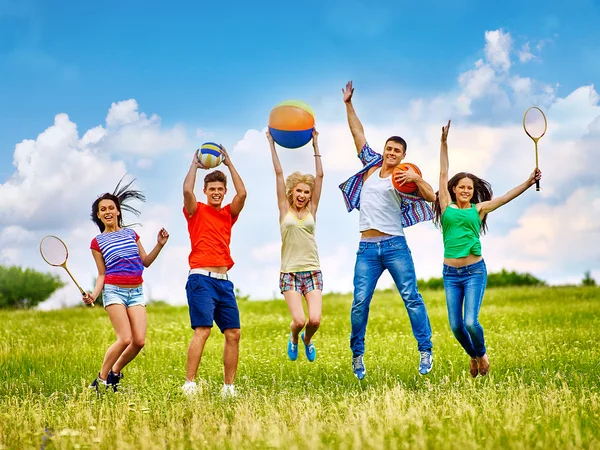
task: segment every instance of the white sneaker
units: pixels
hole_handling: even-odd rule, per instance
[[[198,388],[197,390],[197,386],[195,382],[186,381],[182,388],[181,388],[183,392],[187,397],[191,397],[197,394]]]
[[[230,398],[234,398],[238,395],[233,384],[229,385],[225,384],[223,386],[222,393],[222,397],[224,400]]]

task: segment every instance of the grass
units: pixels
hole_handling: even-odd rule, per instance
[[[448,328],[443,291],[424,292],[434,333],[435,368],[426,378],[417,375],[418,355],[406,312],[397,292],[378,292],[372,305],[366,344],[367,378],[359,383],[351,373],[349,343],[350,295],[326,295],[322,327],[314,339],[318,353],[316,362],[308,363],[301,350],[297,362],[288,361],[285,349],[290,318],[284,301],[241,302],[242,332],[241,358],[236,385],[241,395],[234,401],[221,401],[223,336],[215,329],[208,342],[199,372],[202,390],[196,399],[186,399],[179,390],[184,380],[186,349],[191,336],[187,309],[154,304],[148,307],[149,326],[146,348],[125,370],[122,393],[98,396],[86,388],[98,370],[105,351],[115,337],[103,309],[77,308],[51,312],[29,311],[0,311],[0,448],[170,448],[293,448],[463,448],[600,448],[600,293],[599,288],[488,289],[481,315],[492,365],[488,377],[472,379],[468,373],[468,360]]]

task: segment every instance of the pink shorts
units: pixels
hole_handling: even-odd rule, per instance
[[[310,271],[290,273],[280,273],[280,282],[279,284],[281,293],[292,290],[300,292],[303,295],[313,290],[323,290],[322,274],[320,270],[315,271]]]

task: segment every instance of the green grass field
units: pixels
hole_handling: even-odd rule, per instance
[[[360,384],[350,371],[349,330],[350,295],[325,296],[322,328],[316,336],[317,360],[309,364],[301,350],[297,362],[288,361],[285,348],[290,319],[284,301],[241,302],[242,330],[241,356],[236,385],[241,396],[232,401],[221,401],[223,336],[215,328],[208,342],[199,373],[202,391],[195,399],[186,399],[179,390],[184,380],[186,350],[191,335],[186,308],[150,304],[147,346],[125,370],[122,392],[98,396],[86,388],[98,370],[105,351],[115,337],[103,308],[77,308],[52,312],[0,311],[0,448],[232,448],[374,448],[600,448],[600,289],[594,288],[488,289],[481,315],[492,366],[488,377],[472,379],[468,373],[468,359],[449,331],[442,291],[424,292],[434,332],[434,369],[426,378],[417,375],[418,355],[404,306],[396,292],[377,292],[372,305],[366,344],[367,377]]]

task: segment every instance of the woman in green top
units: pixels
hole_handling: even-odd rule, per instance
[[[315,161],[315,175],[294,172],[284,180],[283,171],[275,147],[275,143],[268,130],[266,134],[271,148],[272,160],[276,176],[276,188],[279,213],[279,221],[282,240],[280,278],[280,289],[286,301],[292,317],[287,349],[289,359],[293,361],[297,359],[299,338],[303,343],[307,359],[312,362],[316,357],[316,349],[311,339],[319,327],[321,319],[323,282],[316,242],[314,236],[317,211],[322,189],[323,171],[318,144],[318,132],[313,129],[312,138]],[[305,317],[302,302],[302,295],[306,300],[308,315],[308,322]],[[306,327],[305,332],[299,333]]]
[[[487,214],[512,200],[524,192],[542,177],[539,169],[535,169],[526,181],[500,197],[492,198],[492,190],[489,183],[467,172],[460,172],[448,180],[449,161],[448,157],[447,138],[450,125],[449,120],[447,125],[442,128],[440,155],[440,172],[439,189],[434,210],[434,223],[442,229],[444,245],[444,254],[443,277],[450,326],[454,335],[470,357],[470,372],[473,377],[486,375],[489,369],[489,361],[486,351],[483,331],[478,318],[487,280],[487,272],[481,251],[480,234],[487,231]]]

